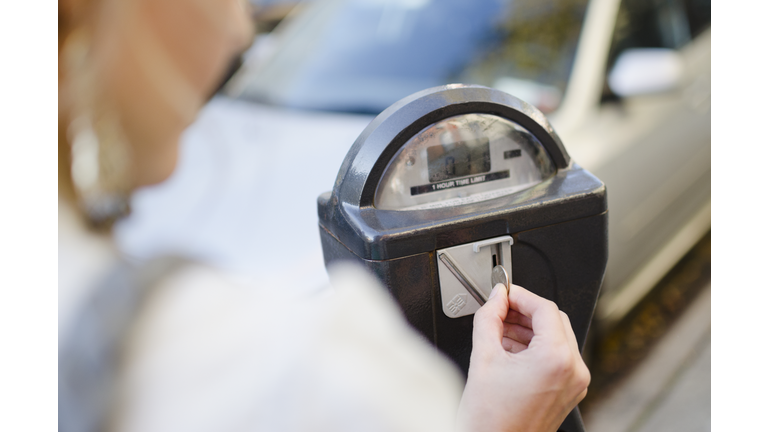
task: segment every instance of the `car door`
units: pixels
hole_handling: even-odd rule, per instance
[[[686,0],[622,0],[616,15],[610,51],[605,59],[603,93],[598,106],[575,134],[582,143],[577,145],[574,155],[579,163],[579,146],[584,149],[583,165],[606,183],[609,199],[609,260],[598,317],[625,312],[650,289],[709,228],[710,178],[710,87],[711,73],[710,56],[709,2]],[[634,49],[665,48],[679,68],[674,84],[661,89],[652,89],[621,96],[612,91],[609,81],[614,65],[625,54]],[[649,64],[651,76],[659,65]],[[689,229],[693,221],[698,221],[698,229]]]

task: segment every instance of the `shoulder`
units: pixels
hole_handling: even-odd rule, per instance
[[[122,375],[123,386],[119,417],[120,430],[251,430],[255,428],[287,430],[436,430],[451,427],[461,391],[461,378],[454,368],[406,325],[392,301],[374,279],[355,267],[339,267],[332,274],[332,285],[311,294],[287,281],[285,286],[255,286],[231,280],[215,270],[202,266],[189,266],[166,279],[143,312],[129,342]]]
[[[119,263],[119,256],[113,243],[108,235],[98,234],[88,230],[71,205],[59,196],[58,213],[58,262],[59,334],[60,340],[69,328],[72,320],[78,311],[92,294],[99,281],[108,275]]]

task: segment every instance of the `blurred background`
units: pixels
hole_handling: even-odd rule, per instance
[[[336,174],[349,147],[374,116],[402,97],[426,88],[452,83],[479,84],[500,89],[535,105],[547,115],[574,160],[606,183],[609,199],[609,262],[585,354],[594,378],[587,399],[581,404],[589,430],[709,430],[710,330],[709,295],[711,203],[711,57],[710,2],[706,0],[483,0],[467,1],[432,0],[250,0],[256,35],[251,47],[236,59],[217,93],[183,136],[180,166],[167,183],[137,191],[132,202],[133,214],[115,228],[118,242],[124,253],[141,260],[167,254],[181,254],[200,259],[259,283],[284,283],[285,279],[303,280],[309,289],[327,282],[317,226],[316,197],[332,188]]]

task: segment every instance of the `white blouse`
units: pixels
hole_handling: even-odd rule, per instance
[[[189,264],[163,278],[136,316],[117,370],[116,401],[112,405],[108,428],[117,431],[157,432],[178,431],[455,431],[454,420],[463,385],[459,370],[409,327],[394,302],[378,282],[361,268],[348,264],[337,265],[329,271],[331,286],[311,291],[287,275],[283,286],[255,286],[236,281],[205,265]],[[83,298],[88,297],[87,288],[119,257],[109,238],[96,236],[78,224],[76,215],[60,201],[59,216],[59,339],[63,340]]]

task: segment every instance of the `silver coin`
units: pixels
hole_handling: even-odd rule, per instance
[[[492,287],[499,283],[503,284],[509,291],[509,278],[507,273],[504,267],[500,265],[496,265],[492,270]]]

